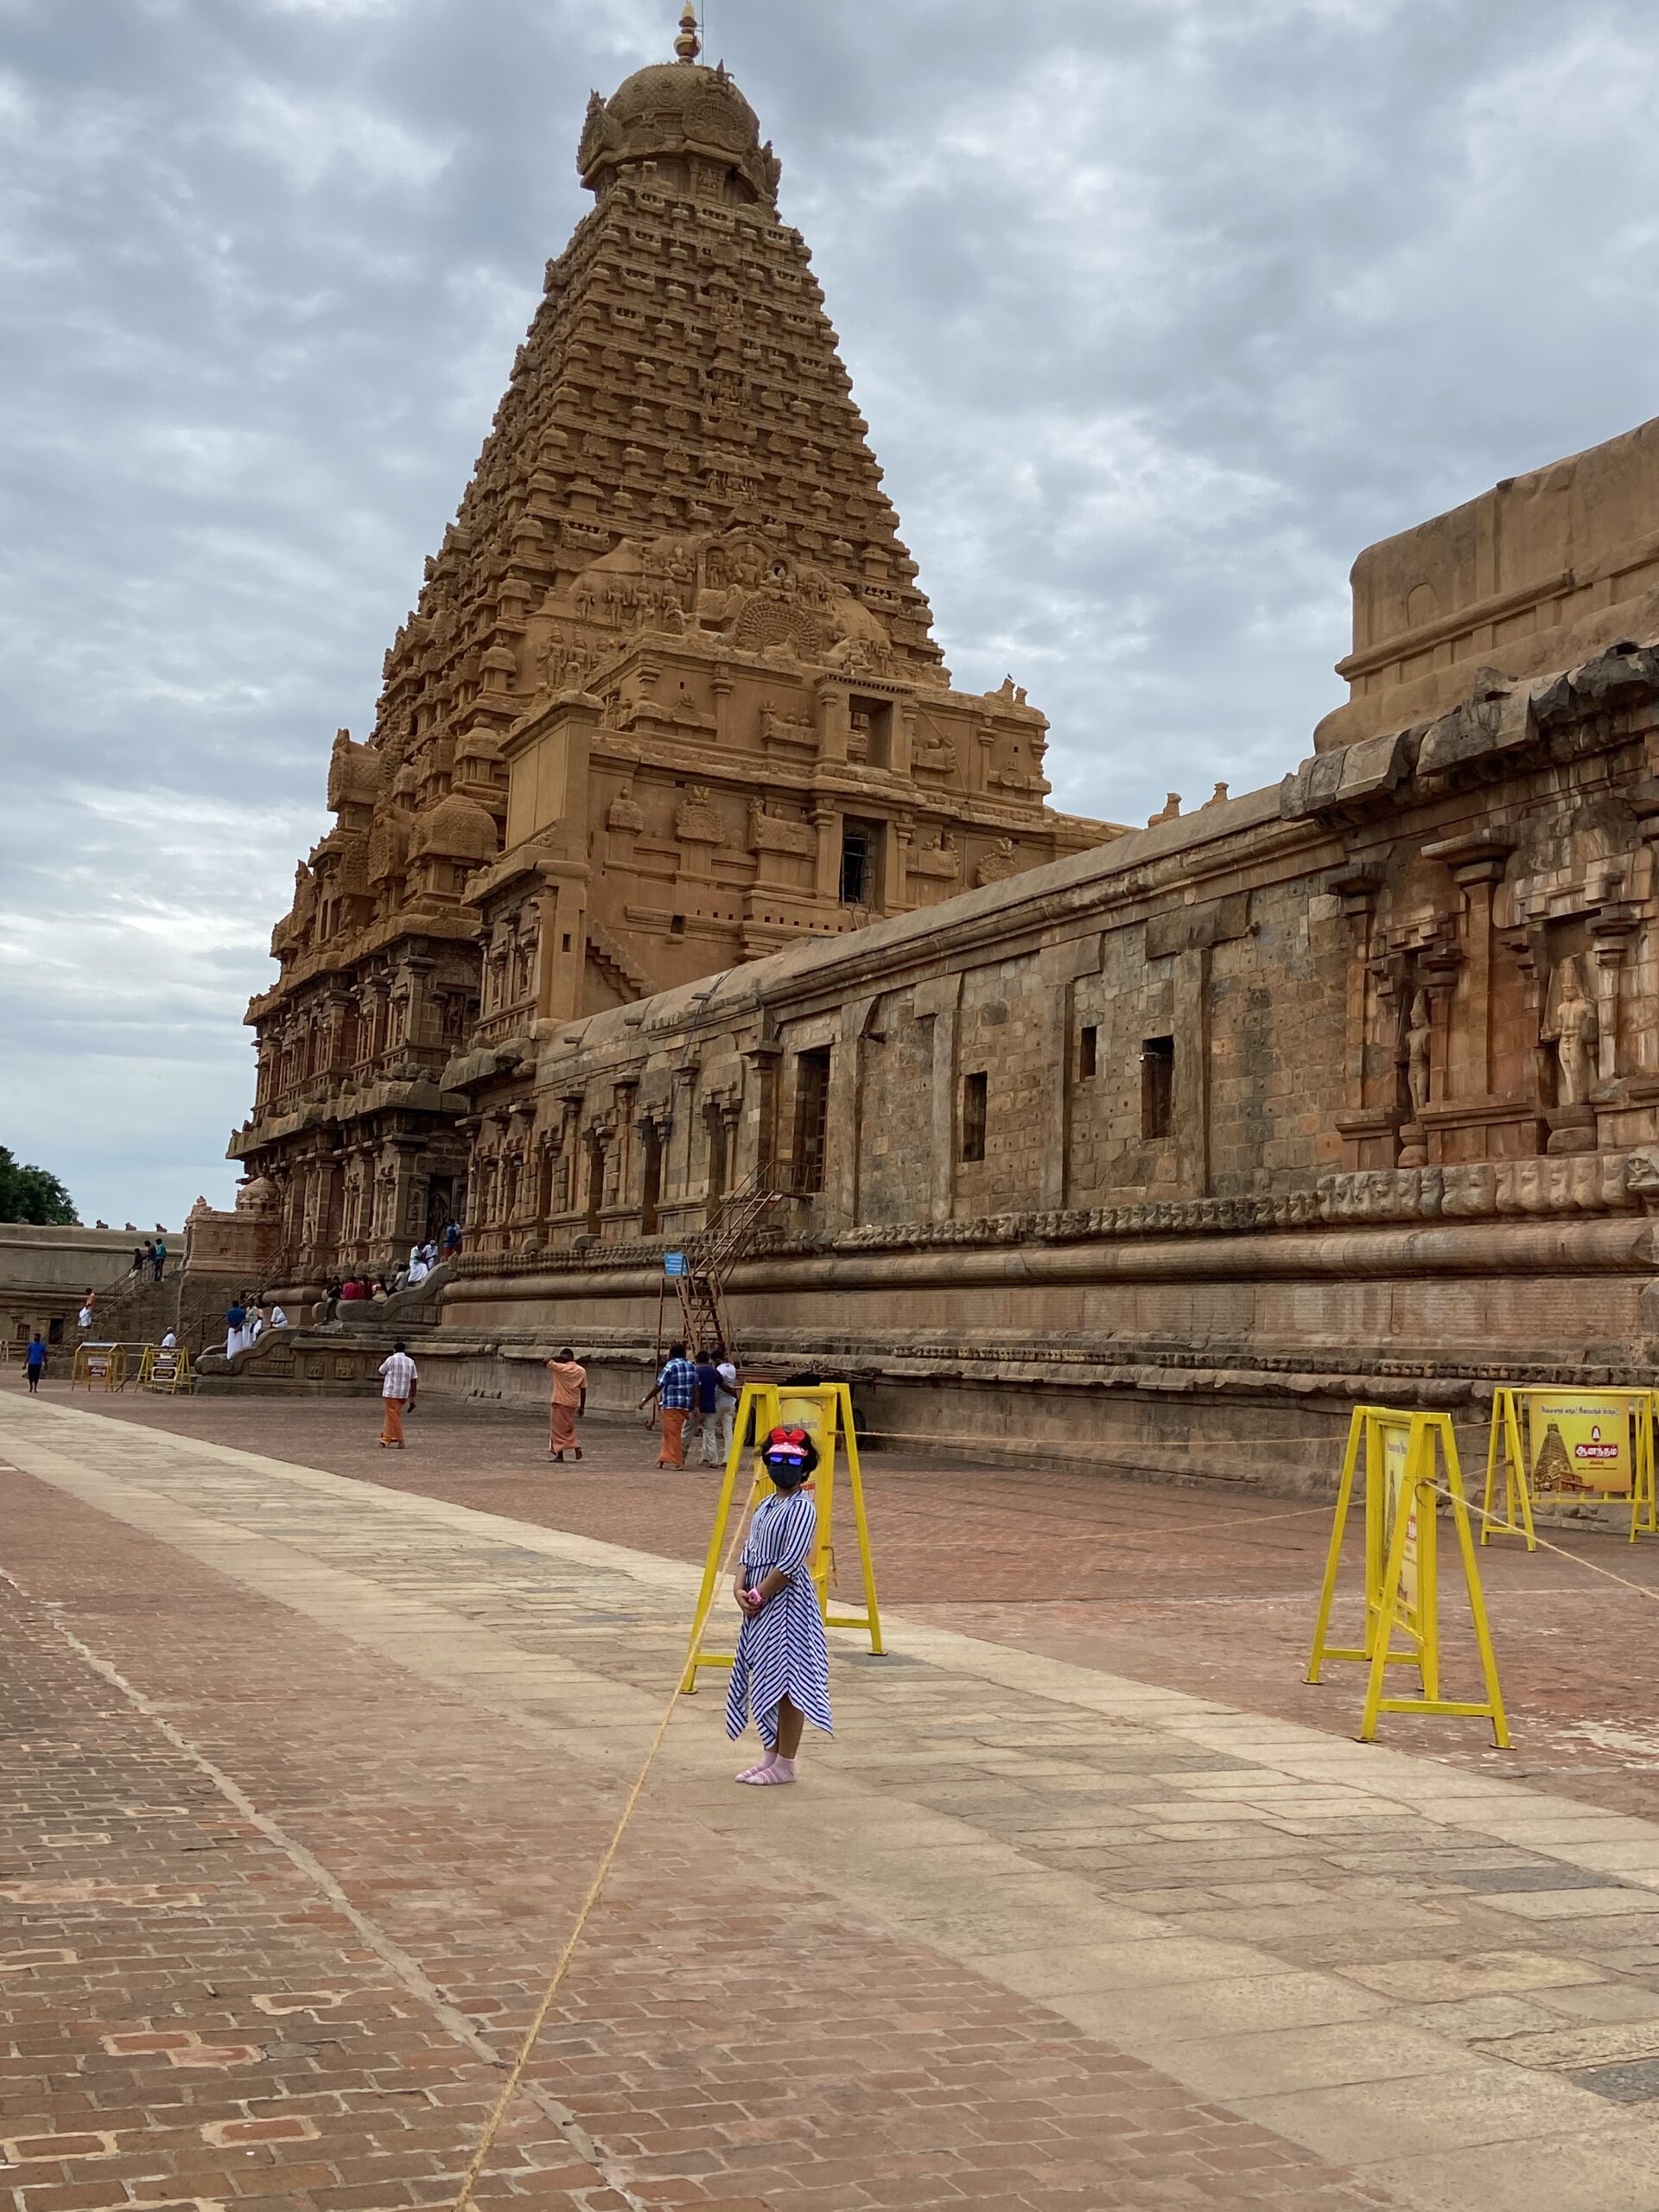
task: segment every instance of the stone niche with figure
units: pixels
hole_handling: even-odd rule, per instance
[[[1349,1090],[1338,1122],[1351,1166],[1420,1168],[1599,1152],[1659,1138],[1659,1058],[1655,1050],[1654,810],[1644,772],[1618,785],[1560,762],[1543,782],[1452,823],[1450,790],[1429,835],[1406,836],[1392,806],[1379,823],[1355,820],[1347,839],[1351,857],[1335,885],[1350,928],[1346,1052]],[[1497,733],[1503,715],[1532,724],[1535,705],[1523,687],[1500,696],[1491,684],[1468,713]],[[1624,653],[1617,661],[1639,673],[1648,657]]]

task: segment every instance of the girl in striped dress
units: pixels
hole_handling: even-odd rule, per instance
[[[761,1453],[776,1490],[759,1506],[750,1527],[734,1590],[743,1618],[726,1707],[728,1734],[735,1741],[752,1715],[766,1756],[737,1775],[739,1783],[771,1787],[796,1781],[795,1760],[806,1720],[830,1733],[826,1637],[811,1567],[817,1544],[817,1506],[803,1487],[818,1462],[816,1448],[803,1429],[774,1428]]]

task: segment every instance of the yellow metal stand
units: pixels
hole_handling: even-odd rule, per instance
[[[1529,1553],[1536,1551],[1537,1542],[1533,1518],[1530,1482],[1522,1431],[1517,1392],[1504,1386],[1494,1393],[1483,1503],[1484,1512],[1479,1541],[1484,1547],[1494,1534],[1522,1535]],[[1497,1518],[1494,1510],[1495,1491],[1501,1471],[1503,1490],[1503,1518]]]
[[[81,1344],[74,1349],[70,1381],[71,1388],[101,1389],[112,1391],[124,1390],[127,1376],[125,1348],[119,1344]]]
[[[1656,1393],[1649,1389],[1595,1387],[1587,1392],[1562,1386],[1505,1386],[1495,1390],[1488,1451],[1481,1544],[1495,1535],[1523,1535],[1529,1551],[1537,1549],[1533,1507],[1540,1463],[1529,1459],[1528,1423],[1535,1410],[1575,1399],[1608,1402],[1603,1420],[1615,1408],[1624,1429],[1618,1445],[1621,1452],[1630,1445],[1630,1542],[1642,1535],[1659,1535],[1655,1507]],[[1493,1510],[1499,1473],[1504,1488],[1502,1516]],[[1602,1490],[1603,1498],[1623,1497],[1622,1489]],[[1568,1404],[1563,1420],[1577,1411]]]
[[[138,1387],[168,1395],[194,1395],[198,1387],[188,1351],[182,1346],[168,1349],[148,1344],[143,1348],[137,1380]]]
[[[747,1451],[752,1457],[752,1475],[743,1509],[746,1517],[773,1486],[760,1457],[760,1445],[773,1427],[798,1424],[812,1436],[820,1459],[809,1488],[817,1508],[817,1543],[810,1570],[826,1628],[849,1629],[868,1635],[872,1656],[884,1656],[874,1568],[849,1389],[844,1383],[798,1388],[761,1383],[744,1385],[734,1424],[733,1440],[723,1476],[681,1685],[683,1694],[694,1694],[699,1669],[732,1667],[735,1652],[704,1652],[702,1644],[715,1596],[741,1466]],[[863,1613],[831,1612],[830,1588],[834,1571],[833,1535],[837,1448],[843,1446],[861,1564],[864,1603]]]
[[[1507,1729],[1451,1417],[1360,1407],[1351,1422],[1306,1681],[1318,1683],[1326,1658],[1366,1664],[1370,1675],[1358,1740],[1373,1741],[1382,1711],[1486,1718],[1498,1748],[1509,1745]],[[1486,1694],[1484,1703],[1445,1700],[1440,1694],[1438,1577],[1438,1503],[1443,1492],[1451,1506]],[[1326,1643],[1354,1484],[1363,1472],[1364,1484],[1365,1602],[1363,1638],[1359,1648],[1337,1648]],[[1421,1693],[1414,1698],[1386,1696],[1386,1670],[1391,1666],[1408,1666],[1417,1672]]]
[[[1655,1393],[1649,1392],[1646,1407],[1637,1423],[1637,1444],[1632,1484],[1629,1541],[1633,1544],[1643,1535],[1659,1535],[1659,1517],[1656,1511],[1656,1414],[1659,1413]]]

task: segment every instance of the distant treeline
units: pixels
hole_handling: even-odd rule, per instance
[[[79,1219],[68,1191],[60,1179],[37,1166],[19,1164],[10,1148],[0,1145],[0,1220],[37,1225],[74,1225]]]

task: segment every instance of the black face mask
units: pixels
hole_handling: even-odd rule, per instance
[[[801,1466],[767,1463],[767,1471],[775,1484],[781,1488],[795,1488],[804,1484],[807,1478],[807,1470]]]

